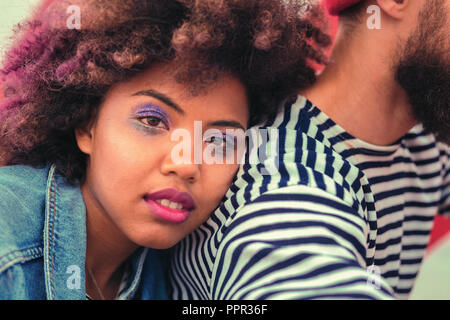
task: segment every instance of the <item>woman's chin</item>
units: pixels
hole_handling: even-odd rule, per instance
[[[158,233],[153,232],[150,234],[147,232],[139,234],[134,233],[129,237],[131,241],[139,246],[152,248],[155,249],[168,249],[174,246],[184,237],[178,236],[173,232],[156,232]]]

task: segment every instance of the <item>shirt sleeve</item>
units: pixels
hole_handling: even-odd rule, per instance
[[[365,261],[366,252],[367,222],[352,207],[336,197],[319,189],[299,185],[288,187],[265,193],[241,209],[227,228],[218,249],[212,272],[211,285],[212,298],[222,300],[253,299],[335,299],[339,298],[352,299],[394,299],[393,291],[375,268],[367,268]]]
[[[442,194],[439,209],[439,214],[450,218],[450,147],[446,146],[445,151],[441,151],[441,157],[443,160],[444,165],[443,174]]]

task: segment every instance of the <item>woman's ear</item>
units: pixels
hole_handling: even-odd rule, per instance
[[[95,132],[95,116],[94,116],[87,126],[80,128],[75,129],[75,135],[77,143],[78,146],[81,151],[87,155],[90,155],[92,151],[93,147]]]
[[[409,5],[410,4],[410,0],[378,0],[376,1],[378,5],[385,14],[395,19],[402,19],[406,13],[406,9]]]

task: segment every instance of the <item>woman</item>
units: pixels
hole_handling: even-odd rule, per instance
[[[307,60],[322,62],[321,52],[310,46],[315,43],[324,48],[330,40],[301,15],[303,4],[278,0],[206,1],[79,0],[75,1],[45,1],[33,17],[16,35],[16,41],[7,54],[2,67],[4,97],[0,110],[0,141],[1,159],[7,166],[0,169],[0,298],[8,299],[165,299],[166,295],[161,253],[157,250],[171,247],[205,221],[222,199],[238,167],[237,161],[212,162],[208,161],[191,161],[192,156],[185,157],[192,149],[214,147],[214,158],[221,157],[220,150],[234,147],[235,137],[230,129],[244,129],[276,111],[276,106],[285,96],[314,81],[314,73]],[[178,129],[195,138],[189,148],[180,150],[184,161],[175,160],[177,141],[173,137]],[[203,130],[214,129],[214,135],[203,134],[198,142],[195,129],[200,122]]]

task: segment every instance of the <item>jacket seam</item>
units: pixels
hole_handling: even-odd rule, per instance
[[[53,250],[53,242],[55,218],[55,189],[56,189],[54,185],[55,181],[52,176],[51,192],[52,196],[52,206],[51,211],[52,217],[51,230],[49,235],[50,239],[49,244],[50,257],[51,261],[51,270],[52,278],[54,275],[54,269]]]
[[[0,257],[0,274],[12,266],[18,263],[23,263],[43,256],[43,250],[41,245],[37,245],[29,248],[23,249],[14,250]],[[6,262],[1,263],[1,260],[6,260]]]
[[[44,261],[45,283],[47,299],[53,300],[53,255],[52,249],[53,245],[53,241],[52,238],[53,234],[54,214],[54,207],[53,203],[54,199],[54,193],[53,189],[54,187],[53,178],[54,170],[54,166],[52,166],[49,172],[47,181],[46,196],[46,213],[44,233]]]
[[[54,172],[51,171],[50,175],[49,196],[49,214],[51,217],[51,221],[49,221],[48,232],[48,249],[47,247],[49,257],[48,258],[50,263],[48,272],[50,273],[48,286],[49,294],[48,298],[53,300],[53,294],[54,290],[53,286],[54,270],[53,244],[54,232],[55,216],[56,206],[55,201],[56,203],[56,185],[55,187],[56,182],[54,178]]]

